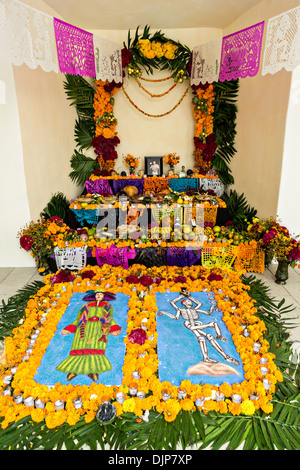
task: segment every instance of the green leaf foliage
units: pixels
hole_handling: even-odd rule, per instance
[[[234,183],[234,179],[231,173],[230,167],[230,163],[236,152],[235,145],[236,128],[237,106],[236,104],[238,95],[239,85],[238,80],[230,80],[232,81],[219,82],[214,82],[214,91],[216,95],[214,102],[214,127],[213,131],[216,137],[216,142],[218,146],[212,161],[212,165],[217,171],[220,178],[226,186],[230,185]]]
[[[65,220],[67,211],[69,207],[69,202],[64,194],[60,192],[58,192],[53,195],[48,203],[41,213],[41,216],[46,219],[51,218],[49,217],[55,216],[59,217],[63,220]]]
[[[79,186],[84,186],[86,180],[88,180],[98,166],[97,161],[79,152],[75,149],[73,155],[71,159],[71,166],[72,170],[69,175],[70,179]]]
[[[257,210],[249,205],[244,194],[239,195],[235,190],[230,190],[229,193],[224,192],[222,199],[226,202],[227,212],[228,210],[228,215],[233,224],[243,229],[247,229],[247,221],[252,223],[252,218],[256,216]]]

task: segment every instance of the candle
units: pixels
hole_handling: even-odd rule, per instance
[[[73,399],[74,408],[76,409],[80,409],[82,406],[82,401],[80,397],[77,397],[74,401]]]
[[[233,394],[232,397],[232,401],[237,404],[240,404],[242,399],[241,400],[241,396],[237,394]]]
[[[132,377],[137,380],[140,379],[140,375],[139,371],[135,371],[132,373]]]
[[[258,343],[254,343],[253,346],[254,353],[255,352],[259,352],[259,351],[261,347],[262,346]]]
[[[14,398],[14,400],[16,404],[20,404],[22,401],[22,394],[18,394],[20,395],[15,395]]]
[[[268,379],[263,379],[263,384],[265,389],[267,390],[271,387],[270,386]]]
[[[178,398],[181,399],[185,398],[186,394],[186,390],[185,389],[181,389],[181,387],[178,391]]]
[[[7,386],[3,391],[2,394],[3,396],[10,395],[11,395],[11,388]]]
[[[125,400],[125,393],[123,392],[118,392],[116,395],[116,399],[118,403],[122,404]]]
[[[165,401],[171,397],[170,392],[167,390],[162,390],[162,395],[163,401]]]
[[[129,387],[129,391],[131,395],[136,395],[137,391],[137,384],[134,382],[132,382]]]
[[[5,384],[9,384],[12,378],[12,375],[11,374],[6,376],[3,378],[3,383]]]
[[[34,406],[34,401],[33,397],[27,397],[26,399],[25,397],[24,403],[26,407],[29,407]]]
[[[260,363],[262,364],[266,364],[268,361],[268,359],[263,357],[260,359]]]
[[[141,399],[144,399],[145,397],[145,392],[141,390],[137,392],[137,397]]]
[[[269,371],[269,369],[263,366],[261,367],[260,368],[260,369],[262,373],[262,375],[266,375]]]
[[[41,409],[45,407],[45,403],[43,399],[38,399],[40,398],[36,399],[35,403],[35,407],[37,408],[41,408]]]
[[[223,401],[225,399],[225,395],[223,393],[217,392],[216,397],[216,401]]]
[[[101,400],[102,404],[107,403],[111,402],[110,401],[110,400],[109,396],[106,396],[106,395],[102,397]]]
[[[196,394],[195,397],[195,402],[196,406],[202,406],[204,402],[204,398],[199,394]]]
[[[17,371],[17,367],[16,366],[11,369],[11,373],[14,375],[16,372]]]
[[[54,402],[56,411],[59,410],[64,409],[64,402],[62,400],[58,400]]]

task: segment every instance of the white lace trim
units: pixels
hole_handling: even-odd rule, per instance
[[[300,63],[300,7],[295,8],[269,19],[267,26],[267,31],[263,62],[262,71],[262,75],[269,73],[273,74],[284,68],[288,71],[294,70]]]
[[[95,62],[96,74],[96,79],[105,81],[106,79],[110,82],[114,80],[117,83],[122,82],[122,67],[121,50],[121,46],[118,44],[103,38],[93,35],[94,49]]]
[[[0,58],[8,61],[17,66],[25,64],[30,68],[34,69],[40,66],[44,71],[49,72],[53,71],[58,73],[58,62],[53,23],[53,17],[45,14],[16,0],[0,0]]]

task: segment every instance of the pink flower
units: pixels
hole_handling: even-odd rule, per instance
[[[137,329],[132,330],[128,337],[129,341],[134,344],[138,344],[143,345],[145,342],[147,338],[146,332],[141,328],[137,328]]]
[[[296,248],[294,248],[289,252],[288,257],[289,259],[295,261],[299,261],[300,259],[300,249]]]

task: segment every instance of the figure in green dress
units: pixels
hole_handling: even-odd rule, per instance
[[[112,365],[105,355],[109,335],[118,336],[121,331],[121,327],[117,325],[113,317],[113,308],[110,302],[116,299],[115,294],[109,292],[95,291],[97,292],[90,291],[82,300],[90,301],[79,310],[76,320],[71,324],[64,328],[61,333],[63,336],[74,332],[74,337],[71,349],[68,357],[58,365],[56,369],[67,374],[67,380],[71,380],[80,374],[89,376],[93,381],[97,381],[99,374],[112,369]]]

